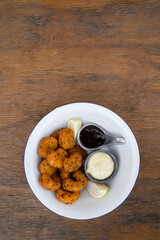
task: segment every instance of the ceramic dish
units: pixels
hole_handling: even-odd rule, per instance
[[[33,130],[28,140],[25,151],[24,158],[24,166],[27,180],[31,189],[35,195],[41,202],[45,206],[52,211],[62,216],[74,219],[89,219],[99,217],[112,211],[120,205],[129,195],[136,181],[138,175],[140,162],[139,151],[136,140],[131,130],[125,122],[116,114],[110,110],[102,106],[90,103],[74,103],[62,106],[55,109],[40,120]],[[118,170],[115,177],[108,183],[109,187],[108,193],[102,199],[95,199],[89,195],[86,189],[81,190],[81,195],[77,202],[71,205],[66,205],[60,202],[56,199],[55,192],[48,191],[41,187],[38,181],[40,174],[38,169],[41,161],[37,154],[37,150],[40,140],[44,137],[46,137],[59,128],[67,126],[67,121],[72,118],[77,118],[82,120],[83,124],[89,122],[93,122],[115,135],[121,135],[125,138],[126,142],[124,145],[109,145],[104,149],[108,151],[116,157],[117,157],[119,163]]]
[[[103,183],[107,185],[108,187],[108,182],[109,184],[114,177],[115,177],[118,170],[118,164],[119,166],[117,158],[112,154],[110,152],[103,150],[106,148],[101,149],[93,152],[92,152],[89,154],[88,155],[84,162],[84,167],[85,173],[88,178],[89,179],[93,182],[98,183]],[[96,153],[99,153],[97,152],[102,152],[108,154],[112,159],[114,163],[114,169],[112,174],[107,178],[103,180],[99,180],[92,177],[87,171],[87,167],[88,161],[91,156]]]

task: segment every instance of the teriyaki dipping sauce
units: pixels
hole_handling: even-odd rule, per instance
[[[80,133],[80,140],[83,145],[88,148],[96,148],[103,145],[106,139],[104,132],[99,128],[97,126],[91,125],[87,125],[89,126],[84,127]]]

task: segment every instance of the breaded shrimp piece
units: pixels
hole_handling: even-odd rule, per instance
[[[83,170],[82,169],[81,167],[80,169],[76,170],[72,175],[72,177],[76,179],[77,181],[81,181],[83,186],[85,187],[87,183],[88,179],[85,174]]]
[[[68,128],[64,128],[63,131],[62,129],[59,135],[59,146],[66,150],[67,150],[75,146],[74,134],[73,131]]]
[[[77,145],[72,148],[68,150],[68,154],[70,155],[75,152],[77,152],[81,154],[83,158],[84,159],[85,159],[87,155],[86,156],[86,151],[79,145]]]
[[[63,160],[68,156],[68,154],[64,149],[60,148],[58,148],[58,149],[54,151],[55,150],[51,150],[51,151],[47,153],[46,158],[50,166],[54,167],[55,168],[62,168],[63,164]]]
[[[62,148],[58,148],[56,151],[58,156],[60,156],[63,161],[66,157],[68,157],[68,155],[67,151],[66,151]]]
[[[82,160],[83,162],[82,155],[80,153],[76,152],[72,153],[69,157],[64,159],[63,166],[65,170],[65,171],[69,172],[73,172],[80,168],[82,165]]]
[[[60,175],[61,179],[63,179],[71,177],[71,173],[64,171],[66,170],[62,167],[60,170]]]
[[[63,189],[65,190],[74,192],[82,190],[82,189],[86,186],[85,181],[77,181],[70,178],[66,178],[68,179],[63,179]]]
[[[57,139],[59,138],[59,136],[60,132],[65,128],[61,128],[59,129],[55,132],[52,133],[51,136]]]
[[[50,176],[46,173],[44,173],[39,179],[39,181],[42,187],[46,189],[51,191],[55,191],[59,189],[61,186],[61,181],[60,177],[59,177],[55,175],[51,176],[53,177]]]
[[[58,142],[56,138],[52,137],[45,137],[47,138],[43,138],[40,142],[39,146],[38,147],[38,155],[43,158],[45,158],[48,151],[49,152],[51,150],[55,150],[58,146]]]
[[[40,173],[42,174],[46,173],[50,175],[50,176],[54,174],[56,172],[57,168],[55,168],[49,165],[48,161],[46,160],[48,159],[44,159],[40,164],[39,169]]]
[[[79,192],[74,192],[66,191],[61,188],[57,190],[56,195],[56,196],[59,201],[68,205],[72,204],[77,201],[80,196],[80,192],[78,191]]]

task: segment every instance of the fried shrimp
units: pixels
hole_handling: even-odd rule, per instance
[[[74,134],[73,131],[68,128],[64,128],[64,129],[60,131],[59,138],[59,146],[66,150],[67,150],[75,146]]]
[[[68,154],[70,155],[75,152],[77,152],[81,154],[84,160],[86,157],[86,152],[85,151],[81,146],[77,145],[72,148],[68,150]]]
[[[64,190],[73,191],[73,192],[82,190],[86,185],[87,183],[87,178],[85,174],[82,169],[79,169],[75,171],[72,175],[73,178],[75,178],[75,180],[71,179],[72,178],[63,179],[63,188]]]
[[[60,177],[63,179],[71,177],[71,173],[64,171],[66,170],[62,167],[60,170]]]
[[[68,156],[68,154],[64,149],[60,148],[58,148],[58,149],[54,151],[54,150],[49,151],[46,156],[47,162],[48,160],[49,165],[55,168],[62,168],[63,164],[63,160]]]
[[[54,174],[56,172],[57,168],[55,168],[49,165],[48,161],[46,160],[48,159],[44,159],[40,164],[39,169],[40,173],[42,174],[46,173],[50,175],[50,176]]]
[[[51,191],[55,191],[59,189],[61,186],[61,180],[58,176],[54,175],[52,177],[48,175],[50,174],[45,173],[39,178],[39,181],[42,187],[46,189]]]
[[[57,190],[56,195],[57,199],[61,202],[65,203],[65,204],[69,205],[77,201],[80,196],[80,192],[79,191],[75,192],[66,191],[61,188]]]
[[[52,137],[45,137],[47,138],[43,138],[40,142],[39,146],[38,147],[38,155],[43,158],[45,158],[47,153],[51,150],[53,150],[57,148],[58,146],[58,142],[56,138]]]
[[[59,138],[59,135],[62,130],[66,128],[61,128],[55,132],[51,134],[51,136],[57,139]]]
[[[77,181],[70,178],[66,178],[68,179],[63,179],[63,189],[66,190],[74,192],[82,190],[85,186],[85,184],[86,186],[85,181]]]
[[[77,145],[74,139],[74,131],[68,128],[61,128],[51,134],[50,137],[46,137],[41,140],[39,144],[37,152],[40,157],[43,158],[39,166],[39,172],[41,173],[41,177],[39,179],[39,184],[45,189],[51,191],[55,191],[55,193],[57,200],[63,203],[68,205],[72,204],[77,201],[80,196],[80,192],[86,185],[88,180],[83,170],[82,165],[83,159],[87,157],[85,150],[81,146]]]
[[[75,171],[72,175],[72,177],[76,179],[77,181],[81,181],[83,186],[85,187],[87,183],[88,180],[83,170],[81,169],[79,169]]]
[[[76,152],[75,152],[73,153],[69,156],[70,157],[64,159],[63,166],[65,170],[65,171],[69,172],[73,172],[80,168],[82,165],[82,159],[83,161],[82,156],[80,153]]]

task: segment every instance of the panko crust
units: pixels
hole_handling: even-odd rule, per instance
[[[81,167],[81,169],[76,170],[73,174],[72,172],[72,176],[74,179],[71,178],[63,179],[63,188],[64,190],[73,191],[73,192],[82,190],[86,185],[88,180],[84,172]]]
[[[64,149],[60,148],[58,148],[58,149],[54,151],[55,150],[51,150],[51,151],[47,153],[46,158],[50,166],[54,167],[55,168],[59,168],[59,169],[63,167],[63,160],[66,159],[64,158],[68,156],[68,154]]]
[[[63,179],[71,177],[71,173],[65,171],[64,167],[63,166],[60,170],[60,175],[61,179]]]
[[[56,192],[56,196],[59,201],[68,205],[72,204],[77,201],[80,196],[80,191],[76,192],[74,192],[66,191],[61,188]]]
[[[55,150],[58,146],[58,140],[56,138],[52,137],[45,137],[47,138],[43,138],[40,142],[38,148],[38,154],[41,158],[45,158],[47,153],[52,150]]]
[[[74,135],[73,131],[68,128],[65,128],[60,132],[59,137],[59,146],[66,150],[73,148],[75,145]]]
[[[70,155],[75,152],[77,152],[81,154],[83,158],[84,159],[85,159],[87,155],[85,150],[79,145],[77,145],[72,148],[68,150],[68,154]]]
[[[62,130],[66,128],[61,128],[59,129],[55,132],[52,133],[51,136],[57,139],[59,138],[59,135]]]
[[[44,159],[40,164],[39,169],[40,173],[42,174],[46,173],[50,175],[50,176],[54,174],[56,172],[57,168],[55,168],[49,165],[48,161],[46,160],[48,159]]]
[[[73,152],[75,153],[72,153],[69,157],[64,159],[63,166],[66,172],[73,172],[80,168],[82,165],[82,163],[83,159],[81,154],[77,152]]]
[[[80,146],[75,144],[74,133],[71,129],[67,128],[61,128],[51,134],[50,137],[43,138],[40,142],[38,148],[38,155],[43,159],[39,166],[39,170],[42,175],[39,179],[39,182],[44,189],[51,191],[56,191],[56,198],[61,202],[68,205],[72,204],[77,201],[80,196],[80,192],[86,185],[88,180],[82,168],[82,162],[86,157],[86,153],[84,149]]]
[[[40,182],[41,186],[47,190],[54,191],[58,190],[61,186],[61,181],[60,177],[59,177],[55,175],[52,176],[52,178],[49,174],[45,173],[39,178],[39,184]]]
[[[81,168],[72,173],[72,177],[76,179],[77,181],[81,181],[85,184],[83,185],[86,186],[88,179],[85,174],[84,170]]]
[[[77,181],[70,178],[66,178],[68,179],[63,179],[63,189],[68,191],[75,192],[82,190],[86,185],[85,181]]]

